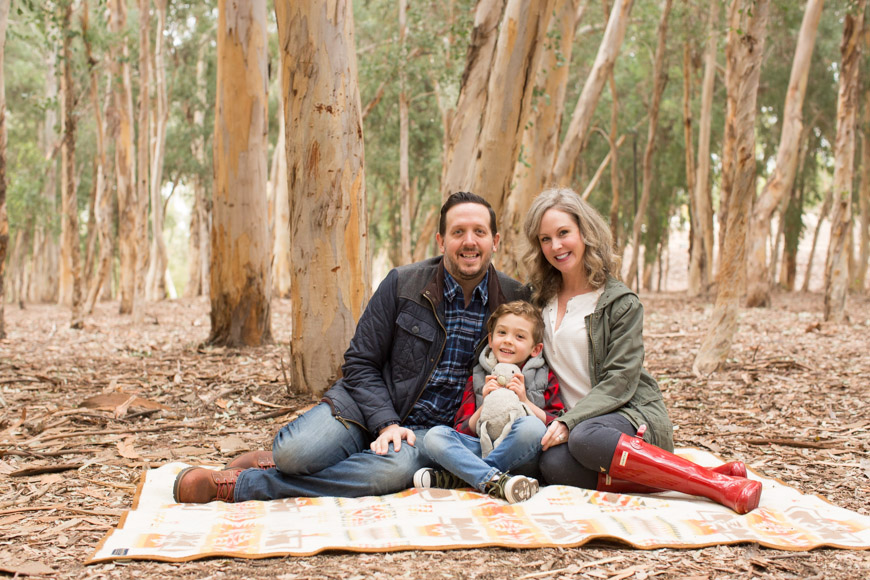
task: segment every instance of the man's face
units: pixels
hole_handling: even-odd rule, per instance
[[[481,204],[468,202],[457,205],[448,210],[445,217],[446,226],[444,236],[436,233],[436,240],[440,250],[443,254],[445,267],[449,274],[461,284],[465,282],[476,284],[482,279],[491,262],[492,254],[497,248],[499,240],[499,234],[493,235],[490,226],[489,210]]]

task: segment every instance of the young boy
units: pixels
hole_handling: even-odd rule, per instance
[[[414,476],[414,486],[420,488],[450,488],[467,487],[467,482],[481,491],[514,503],[528,499],[538,491],[538,483],[534,478],[509,474],[510,470],[537,461],[547,425],[564,411],[557,380],[542,358],[544,324],[540,311],[529,302],[515,301],[499,306],[488,321],[488,346],[483,350],[466,387],[460,408],[455,419],[455,430],[445,426],[432,427],[425,436],[423,448],[432,460],[448,471],[429,468],[419,469]],[[510,389],[531,413],[514,420],[508,435],[484,459],[477,431],[483,400],[498,389]],[[491,372],[496,363],[512,363],[523,369],[502,386]]]

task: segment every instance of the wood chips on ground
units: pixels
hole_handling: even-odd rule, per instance
[[[215,559],[179,564],[152,562],[118,562],[83,567],[82,563],[129,506],[142,471],[172,461],[219,464],[248,449],[267,448],[276,429],[316,400],[293,390],[287,379],[290,309],[288,301],[273,301],[273,345],[235,350],[200,346],[209,331],[208,302],[199,298],[149,305],[143,325],[117,315],[117,303],[100,304],[82,331],[69,330],[69,310],[45,305],[6,308],[7,339],[0,342],[0,574],[48,578],[277,578],[436,578],[521,579],[598,578],[610,580],[663,578],[812,578],[841,580],[870,577],[870,552],[823,549],[801,553],[776,551],[752,545],[723,546],[694,550],[634,550],[615,543],[596,542],[576,549],[503,550],[492,549],[376,554],[333,553],[307,558],[251,560]],[[701,380],[691,375],[692,360],[707,327],[711,305],[679,294],[643,294],[646,311],[646,359],[649,370],[658,378],[677,427],[676,444],[707,449],[727,459],[738,459],[807,493],[817,493],[842,507],[870,515],[870,300],[850,296],[848,324],[823,323],[821,295],[775,295],[773,308],[742,311],[739,335],[725,369]]]

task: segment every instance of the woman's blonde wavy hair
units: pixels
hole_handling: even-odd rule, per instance
[[[533,302],[539,306],[544,306],[561,288],[562,280],[561,273],[548,262],[541,249],[538,236],[543,215],[550,209],[557,209],[574,217],[585,245],[583,264],[589,284],[596,289],[604,286],[609,276],[618,277],[620,258],[615,255],[611,233],[608,225],[600,214],[574,191],[568,188],[552,188],[544,191],[535,198],[529,210],[524,225],[524,230],[528,246],[524,258],[526,268],[530,275],[530,283],[533,289]]]

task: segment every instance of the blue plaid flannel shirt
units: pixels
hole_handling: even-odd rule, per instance
[[[444,352],[425,389],[402,426],[412,429],[423,429],[439,425],[452,426],[470,370],[476,346],[486,334],[484,322],[486,318],[488,298],[488,272],[473,291],[471,303],[466,307],[461,286],[445,271],[444,297],[446,340]]]

